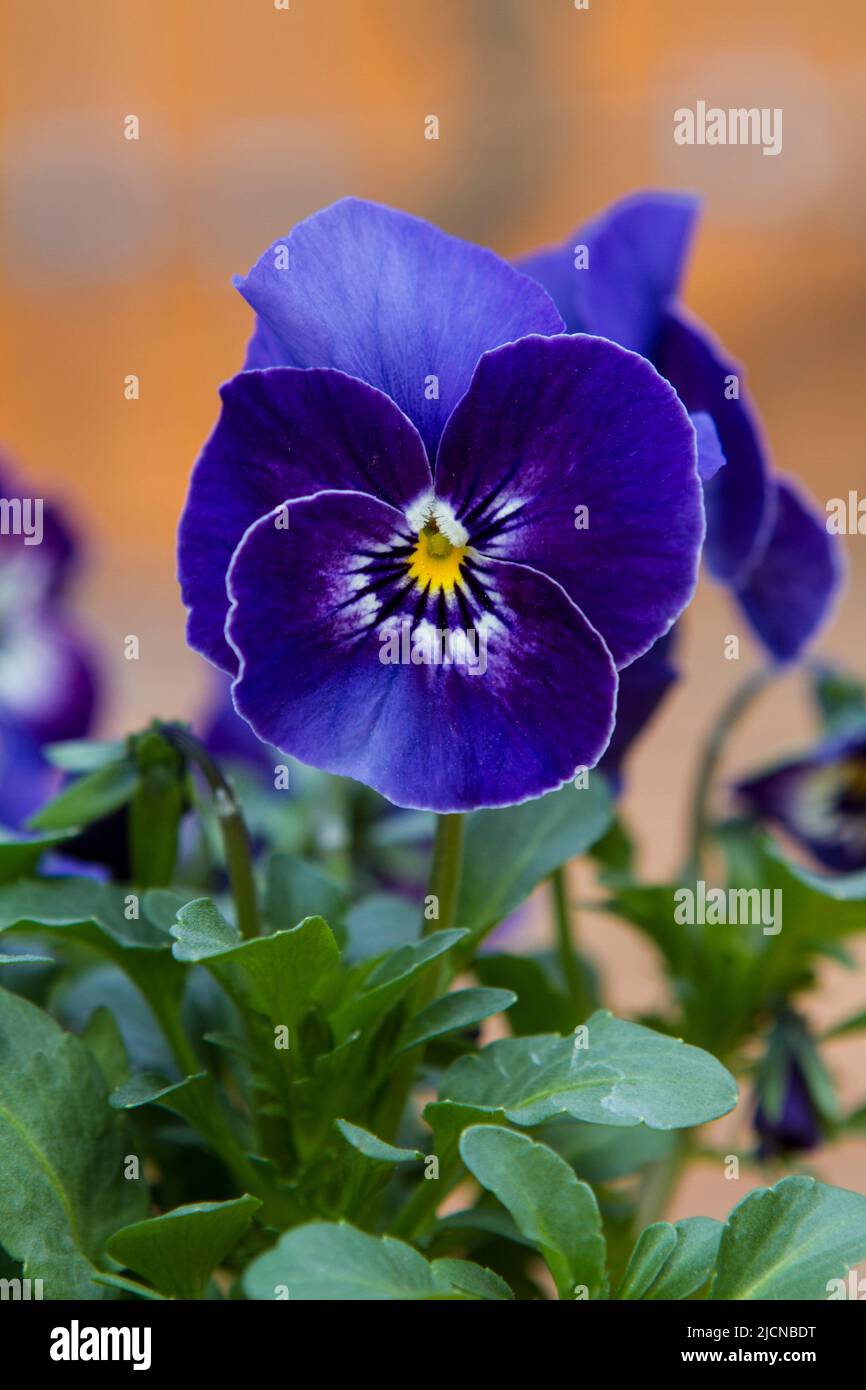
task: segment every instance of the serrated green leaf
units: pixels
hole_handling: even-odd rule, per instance
[[[460,928],[436,932],[399,948],[385,955],[366,977],[360,990],[337,1009],[331,1019],[335,1034],[341,1040],[357,1030],[370,1027],[381,1018],[403,997],[414,981],[436,959],[466,938],[468,933]]]
[[[488,1192],[492,1192],[510,1213],[522,1234],[533,1241],[553,1274],[560,1298],[573,1298],[580,1289],[590,1300],[602,1296],[606,1286],[605,1261],[606,1249],[597,1202],[590,1186],[581,1182],[565,1162],[550,1149],[517,1132],[488,1124],[468,1128],[460,1139],[460,1153],[467,1168]]]
[[[115,1233],[108,1242],[107,1252],[122,1265],[148,1280],[152,1286],[169,1298],[195,1300],[203,1297],[211,1275],[246,1232],[261,1203],[254,1196],[246,1195],[236,1199],[222,1202],[205,1202],[179,1207],[161,1215],[129,1225]]]
[[[602,775],[591,772],[589,786],[579,790],[570,784],[545,796],[510,807],[472,812],[466,823],[462,874],[456,921],[479,935],[509,914],[528,897],[534,888],[564,863],[588,850],[605,832],[613,819],[613,805]]]
[[[177,959],[204,965],[244,1012],[250,1011],[267,1019],[275,1026],[295,1027],[315,999],[317,987],[339,963],[339,951],[332,932],[321,917],[307,918],[292,929],[249,940],[242,940],[236,930],[227,923],[209,899],[199,899],[182,908],[171,932],[176,941],[172,951]]]
[[[476,1299],[501,1301],[514,1299],[513,1292],[502,1278],[490,1270],[467,1260],[444,1257],[432,1261],[431,1268],[435,1285],[445,1293],[457,1290],[470,1297]]]
[[[737,1087],[732,1077],[714,1057],[679,1041],[599,1010],[572,1039],[549,1036],[507,1039],[492,1043],[477,1054],[458,1059],[444,1075],[439,1097],[486,1108],[500,1108],[514,1124],[533,1126],[563,1114],[584,1121],[627,1126],[643,1123],[658,1130],[697,1126],[728,1112],[737,1102]]]
[[[472,1027],[487,1018],[509,1009],[516,1001],[517,996],[509,990],[478,988],[470,988],[451,992],[433,1001],[410,1021],[400,1040],[399,1051],[405,1051],[433,1038]]]
[[[96,1062],[82,1040],[62,1031],[50,1017],[26,1000],[0,990],[0,1197],[0,1243],[13,1258],[23,1262],[25,1277],[43,1279],[46,1299],[98,1299],[107,1295],[92,1279],[100,1266],[105,1239],[119,1227],[143,1215],[148,1201],[144,1182],[124,1178],[124,1159],[127,1148],[119,1121],[107,1108],[105,1084]]]
[[[624,1276],[614,1296],[621,1300],[679,1301],[687,1299],[706,1283],[713,1271],[724,1224],[710,1218],[696,1217],[673,1223],[657,1222],[642,1231],[634,1247]]]
[[[848,1271],[866,1257],[866,1196],[798,1175],[784,1178],[772,1188],[760,1188],[747,1195],[730,1214],[721,1237],[715,1275],[708,1296],[715,1301],[784,1300],[822,1301],[831,1296],[831,1280],[844,1280]]]

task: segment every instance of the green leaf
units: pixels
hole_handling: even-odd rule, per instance
[[[163,737],[154,730],[147,730],[133,741],[139,779],[131,800],[129,820],[129,837],[133,882],[144,887],[162,887],[170,882],[175,867],[181,818],[188,804],[186,763],[184,757]]]
[[[14,835],[0,827],[0,883],[8,883],[32,873],[43,853],[70,838],[71,831],[59,831],[54,833],[34,836],[22,836]]]
[[[399,1051],[405,1051],[421,1043],[442,1035],[469,1028],[487,1018],[509,1009],[516,1002],[517,996],[509,990],[469,988],[452,992],[433,1001],[410,1021],[400,1041]]]
[[[514,1296],[507,1283],[492,1271],[467,1260],[446,1257],[434,1260],[431,1265],[434,1283],[446,1293],[456,1290],[472,1298],[487,1300],[511,1300]]]
[[[565,1033],[573,1022],[573,1005],[564,993],[558,992],[539,959],[502,953],[479,956],[473,963],[473,971],[484,985],[509,989],[517,995],[517,1001],[508,1013],[509,1029],[518,1037],[549,1029]]]
[[[709,1297],[714,1300],[823,1301],[832,1293],[831,1280],[844,1280],[848,1271],[866,1257],[866,1197],[858,1193],[824,1184],[805,1176],[785,1177],[772,1188],[760,1188],[747,1195],[733,1210],[724,1227]]]
[[[419,1161],[424,1157],[420,1151],[395,1146],[380,1139],[368,1131],[343,1119],[338,1119],[334,1124],[349,1146],[366,1160],[374,1164],[391,1166]]]
[[[460,928],[436,932],[399,948],[383,957],[366,977],[359,992],[339,1007],[334,1013],[331,1020],[336,1036],[342,1040],[356,1030],[371,1026],[384,1016],[406,993],[416,978],[436,959],[467,937],[468,933]]]
[[[532,1126],[562,1115],[591,1122],[628,1126],[642,1123],[659,1130],[690,1127],[718,1117],[734,1107],[738,1094],[733,1078],[714,1057],[679,1041],[599,1010],[571,1039],[549,1036],[510,1039],[494,1042],[477,1054],[458,1059],[444,1075],[439,1097],[485,1108],[500,1108],[514,1124]]]
[[[139,784],[139,770],[130,759],[109,763],[79,778],[27,821],[30,827],[49,831],[78,828],[104,818],[128,803],[132,798]]]
[[[822,1039],[826,1041],[837,1037],[844,1036],[866,1030],[866,1010],[862,1010],[838,1022],[822,1034]]]
[[[602,775],[591,772],[589,787],[579,790],[570,784],[545,796],[512,807],[475,811],[466,822],[462,875],[456,921],[479,936],[511,912],[558,867],[589,849],[605,832],[613,817],[612,802]]]
[[[173,954],[178,960],[203,964],[244,1012],[250,1011],[267,1019],[275,1026],[295,1027],[314,1001],[317,987],[339,963],[338,947],[330,928],[321,917],[310,917],[291,929],[246,941],[224,920],[211,900],[199,899],[182,908],[171,933],[175,940]]]
[[[119,966],[142,993],[168,1038],[182,1067],[187,1064],[189,1049],[181,1024],[180,1011],[186,973],[174,963],[168,943],[148,922],[125,917],[126,898],[119,889],[87,879],[59,878],[25,880],[0,887],[0,933],[44,936],[63,945],[85,946]]]
[[[183,1206],[156,1217],[141,1221],[117,1231],[108,1242],[107,1252],[123,1266],[134,1271],[169,1298],[195,1300],[203,1298],[212,1273],[246,1232],[261,1203],[254,1197],[247,1195],[223,1202],[205,1202]]]
[[[268,860],[265,906],[267,920],[271,926],[280,929],[293,928],[305,918],[319,916],[336,925],[342,922],[347,906],[347,900],[344,888],[320,869],[289,853],[276,853]]]
[[[0,966],[11,965],[55,965],[56,962],[53,957],[29,953],[0,953]]]
[[[611,1182],[638,1172],[650,1163],[659,1161],[669,1155],[676,1141],[675,1132],[652,1129],[640,1124],[625,1131],[620,1127],[594,1123],[586,1123],[560,1119],[543,1126],[537,1137],[561,1155],[582,1179],[594,1184]]]
[[[411,942],[419,937],[421,921],[418,906],[396,895],[383,893],[370,895],[351,907],[346,916],[347,941],[345,955],[348,961],[353,962],[372,959],[386,952]]]
[[[99,1266],[106,1238],[119,1227],[143,1215],[147,1204],[146,1186],[139,1180],[126,1180],[122,1171],[127,1150],[120,1122],[107,1108],[105,1084],[95,1059],[81,1039],[63,1032],[49,1016],[22,998],[0,991],[0,1198],[0,1243],[12,1258],[23,1263],[26,1278],[42,1278],[47,1299],[95,1299],[107,1296],[92,1280]]]
[[[724,1224],[711,1218],[695,1217],[673,1223],[657,1222],[642,1231],[631,1255],[627,1269],[614,1297],[623,1300],[683,1301],[693,1295],[706,1283],[713,1271]]]
[[[76,740],[51,744],[43,750],[48,760],[55,766],[65,771],[80,774],[93,772],[107,765],[116,763],[124,757],[127,746],[124,741],[102,741]]]
[[[345,1223],[314,1222],[285,1233],[274,1248],[253,1261],[244,1275],[243,1284],[248,1297],[256,1300],[285,1299],[305,1301],[340,1301],[425,1300],[435,1296],[438,1291],[430,1266],[422,1255],[407,1244],[389,1237],[377,1237],[364,1233]]]
[[[579,1180],[564,1160],[544,1145],[511,1130],[482,1124],[465,1130],[460,1141],[460,1152],[466,1166],[486,1190],[492,1192],[510,1213],[522,1235],[534,1242],[552,1272],[560,1298],[573,1298],[579,1288],[590,1298],[598,1298],[605,1290],[605,1242],[597,1203],[592,1188]]]

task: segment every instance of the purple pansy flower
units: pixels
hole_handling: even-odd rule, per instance
[[[776,661],[796,659],[825,620],[841,579],[839,551],[814,508],[788,480],[771,475],[758,423],[743,387],[740,371],[701,324],[689,318],[676,302],[699,209],[696,198],[673,193],[643,193],[621,200],[562,244],[527,257],[520,265],[550,291],[570,331],[603,335],[648,357],[676,390],[696,423],[707,506],[706,560],[712,577],[728,585],[764,646]]]
[[[0,461],[0,504],[3,508],[0,542],[0,717],[40,743],[79,737],[87,731],[93,714],[95,685],[91,655],[77,630],[64,611],[64,600],[74,564],[75,544],[69,529],[55,507],[30,495],[4,459]]]
[[[766,1051],[758,1067],[755,1090],[756,1106],[752,1123],[759,1140],[758,1156],[764,1159],[817,1147],[822,1141],[825,1121],[832,1122],[836,1107],[832,1086],[805,1020],[788,1006],[782,1006],[770,1033]]]
[[[245,371],[222,388],[223,413],[196,466],[180,531],[180,571],[191,645],[234,676],[234,705],[261,738],[307,763],[366,782],[398,805],[448,812],[517,802],[546,793],[601,757],[613,726],[618,673],[669,629],[693,594],[704,528],[694,431],[674,391],[643,358],[596,337],[567,335],[545,290],[491,254],[399,212],[350,198],[308,219],[262,257],[239,288],[259,316]]]
[[[44,743],[81,737],[89,730],[94,711],[96,687],[92,654],[65,610],[65,599],[74,565],[76,545],[65,521],[54,506],[32,496],[4,458],[0,459],[0,712],[0,758],[3,792],[0,798],[0,823],[16,826],[47,797],[56,780],[38,750]]]
[[[833,871],[850,872],[866,869],[866,726],[826,739],[808,756],[786,762],[762,774],[740,782],[737,787],[737,794],[755,816],[779,826],[811,854],[819,864]]]

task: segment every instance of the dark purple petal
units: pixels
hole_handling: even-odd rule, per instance
[[[658,640],[650,650],[620,673],[615,728],[600,767],[617,792],[621,789],[623,762],[633,744],[649,723],[679,674],[671,659],[675,643],[676,626],[670,632]]]
[[[24,609],[7,621],[0,637],[0,713],[5,720],[19,725],[26,734],[40,744],[82,737],[89,731],[94,715],[96,692],[95,670],[92,655],[74,628],[45,609],[30,610]]]
[[[805,1077],[795,1058],[787,1057],[785,1065],[781,1108],[778,1113],[770,1113],[764,1100],[758,1103],[752,1124],[761,1141],[759,1151],[761,1156],[767,1158],[795,1151],[805,1151],[818,1147],[822,1138],[820,1120]]]
[[[739,783],[736,789],[740,799],[756,817],[779,826],[826,868],[841,872],[853,872],[866,868],[866,735],[860,734],[831,739],[815,750],[811,756],[782,764],[767,772]]]
[[[691,418],[696,432],[698,471],[702,482],[705,486],[716,475],[726,462],[715,424],[711,416],[704,412],[695,412]]]
[[[705,486],[707,518],[706,561],[712,576],[722,582],[737,582],[764,542],[770,526],[768,467],[756,420],[743,388],[741,370],[724,355],[704,328],[685,320],[680,313],[665,315],[652,352],[652,360],[662,375],[670,382],[691,414],[704,412],[713,418],[726,465]],[[733,377],[737,377],[739,398],[731,397]]]
[[[443,435],[436,475],[436,494],[450,504],[476,549],[500,559],[529,564],[557,580],[602,636],[619,666],[629,664],[670,628],[694,593],[705,524],[694,431],[675,393],[645,360],[597,337],[532,337],[485,355]]]
[[[565,246],[538,253],[521,261],[521,268],[545,286],[557,305],[569,331],[590,333],[608,338],[633,351],[649,356],[665,310],[677,295],[699,207],[697,198],[677,193],[643,192],[619,201],[571,236]],[[588,263],[582,270],[575,265],[575,251],[586,246]]]
[[[761,641],[775,661],[784,662],[796,659],[825,622],[842,580],[842,554],[837,542],[827,531],[824,517],[797,491],[789,480],[778,480],[775,485],[776,502],[773,528],[763,554],[736,592],[736,597]]]
[[[261,321],[251,345],[247,366],[277,365],[336,368],[383,390],[416,423],[432,461],[447,417],[468,386],[475,365],[482,352],[530,333],[558,333],[563,326],[552,302],[539,286],[490,252],[449,236],[422,220],[377,204],[348,198],[299,223],[287,237],[264,253],[246,278],[235,282]]]
[[[372,498],[352,493],[322,493],[290,504],[290,528],[280,531],[267,516],[248,531],[233,560],[229,580],[233,603],[227,630],[242,662],[234,690],[236,706],[260,737],[307,763],[365,782],[398,805],[447,812],[523,801],[563,784],[579,766],[593,766],[607,743],[613,720],[617,676],[604,643],[558,585],[530,568],[465,555],[460,579],[450,590],[422,588],[408,575],[413,538],[401,513]],[[451,663],[403,663],[399,657],[435,653],[434,634],[447,630],[464,659]],[[467,632],[475,663],[465,661]]]
[[[228,608],[225,579],[231,556],[248,526],[285,500],[330,488],[367,491],[398,507],[407,506],[431,488],[431,475],[421,440],[412,424],[383,393],[337,371],[280,368],[240,374],[222,388],[223,413],[194,470],[179,532],[179,571],[183,600],[189,609],[188,636],[189,644],[225,670],[234,673],[237,662],[222,633]]]

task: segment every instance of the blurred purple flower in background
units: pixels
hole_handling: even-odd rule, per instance
[[[40,751],[44,744],[82,737],[91,728],[96,706],[96,678],[93,654],[68,611],[68,596],[78,549],[68,525],[56,506],[32,495],[5,457],[0,459],[0,823],[17,827],[50,793],[58,780]]]
[[[673,386],[692,415],[698,435],[707,510],[706,562],[710,574],[729,588],[769,655],[779,663],[796,659],[822,626],[841,581],[841,556],[820,515],[795,485],[771,472],[758,423],[743,386],[741,370],[726,355],[704,326],[686,316],[677,299],[698,214],[698,200],[686,194],[645,192],[624,199],[574,233],[566,243],[526,257],[519,265],[548,289],[571,333],[598,333],[648,357]],[[720,469],[719,448],[726,463]]]

